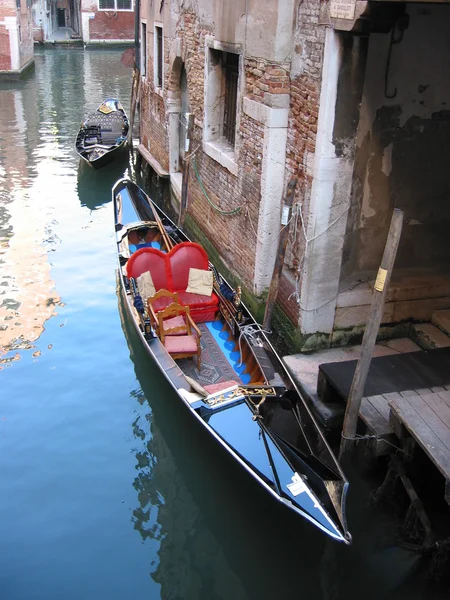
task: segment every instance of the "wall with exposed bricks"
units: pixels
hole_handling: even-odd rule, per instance
[[[0,71],[7,71],[11,70],[11,61],[10,44],[10,40],[9,33],[4,26],[0,25]]]
[[[95,0],[82,0],[82,13],[92,13],[94,18],[90,18],[87,22],[89,27],[89,41],[96,42],[112,40],[127,41],[134,40],[134,23],[135,21],[134,10],[128,11],[98,10],[98,2]]]
[[[291,56],[279,61],[260,56],[254,57],[243,51],[245,58],[241,59],[240,86],[235,156],[238,167],[237,176],[202,151],[204,107],[205,36],[216,35],[214,22],[191,11],[172,13],[175,23],[170,21],[170,15],[154,15],[150,8],[141,15],[147,19],[147,77],[141,87],[141,141],[165,169],[169,167],[168,98],[179,91],[179,62],[183,61],[187,76],[190,108],[196,117],[191,146],[201,185],[191,162],[189,178],[188,213],[195,220],[202,232],[217,249],[226,266],[236,275],[250,292],[254,292],[255,252],[260,214],[262,161],[264,153],[264,126],[241,110],[244,96],[268,107],[289,109],[285,186],[293,176],[298,179],[294,202],[301,205],[306,214],[312,179],[312,171],[308,166],[314,158],[324,41],[323,26],[319,24],[320,0],[304,0],[294,15]],[[286,257],[287,276],[282,276],[278,301],[288,319],[297,326],[299,310],[295,297],[288,298],[296,291],[295,283],[301,276],[301,257],[304,245],[299,218],[291,230],[297,235],[291,236]],[[153,86],[153,18],[164,23],[164,88],[162,93]],[[216,210],[212,205],[223,211],[241,210],[236,214],[225,215]],[[172,38],[167,32],[173,30]]]
[[[0,0],[0,71],[19,71],[32,61],[34,56],[33,34],[32,29],[31,8],[28,8],[26,3],[22,1],[20,11],[17,10],[15,0]],[[15,17],[16,22],[12,21]],[[20,37],[19,34],[19,25],[20,27]]]

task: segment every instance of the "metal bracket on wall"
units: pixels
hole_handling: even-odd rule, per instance
[[[384,93],[385,97],[390,99],[394,98],[397,94],[397,86],[391,94],[388,93],[388,78],[390,66],[392,46],[395,44],[399,44],[403,39],[404,33],[408,27],[409,23],[409,15],[405,13],[400,16],[394,24],[392,28],[387,60],[386,64],[385,75],[385,82]]]

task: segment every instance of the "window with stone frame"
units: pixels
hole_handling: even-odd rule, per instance
[[[141,61],[140,59],[141,67],[141,75],[144,79],[147,75],[147,26],[146,22],[142,21],[141,24]]]
[[[205,92],[204,115],[203,146],[204,152],[236,176],[238,169],[236,158],[236,131],[239,125],[239,111],[241,59],[242,48],[240,44],[220,42],[211,36],[206,36],[205,43],[206,60],[205,65]]]
[[[126,11],[130,11],[133,10],[133,0],[98,0],[98,9],[101,10]]]
[[[223,137],[227,140],[230,145],[234,147],[235,141],[236,124],[237,102],[237,94],[239,70],[239,55],[225,51],[223,59],[224,65],[223,67],[225,83],[224,105],[223,128]]]
[[[162,24],[155,25],[154,28],[154,83],[155,87],[161,89],[163,88],[164,74],[163,69],[164,59],[164,52],[163,29]]]
[[[226,143],[234,149],[235,140],[239,70],[239,55],[236,53],[209,48],[207,82],[206,80],[207,94],[207,129],[208,127],[207,141],[221,141]]]

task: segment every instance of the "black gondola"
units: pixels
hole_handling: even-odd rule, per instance
[[[75,142],[76,151],[83,160],[91,166],[95,168],[102,167],[113,159],[120,151],[124,149],[128,142],[129,126],[129,120],[119,100],[114,98],[107,98],[96,110],[96,111],[88,116],[86,120],[82,123]]]
[[[347,528],[345,509],[348,481],[305,401],[264,332],[241,301],[240,287],[233,289],[209,261],[204,249],[189,239],[133,181],[121,178],[112,189],[119,267],[119,287],[128,313],[150,358],[156,362],[182,402],[217,442],[276,499],[336,540],[350,543],[351,536]]]

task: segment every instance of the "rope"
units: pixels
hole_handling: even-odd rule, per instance
[[[249,338],[251,342],[256,342],[256,334],[263,332],[270,335],[271,331],[269,330],[263,330],[259,324],[254,325],[249,323],[249,325],[245,325],[240,328],[240,333],[238,341],[239,347],[240,356],[240,360],[237,366],[240,367],[242,364],[243,357],[242,352],[242,347],[241,345],[242,341],[242,337],[245,336]]]
[[[383,437],[379,437],[373,434],[367,434],[363,435],[357,434],[353,437],[345,436],[343,432],[341,432],[341,437],[346,440],[350,441],[354,441],[358,442],[364,440],[368,440],[373,439],[383,441],[393,447],[400,452],[407,454],[405,450],[397,446],[385,438]]]
[[[133,297],[134,301],[133,302],[134,306],[138,312],[142,315],[144,314],[145,310],[145,306],[141,296],[138,291],[138,290],[135,279],[132,277],[130,277],[131,287],[132,285]]]
[[[139,313],[144,314],[145,310],[144,302],[143,302],[142,298],[139,294],[134,297],[134,305],[136,309]]]
[[[241,210],[242,206],[237,207],[237,208],[230,211],[223,211],[211,201],[203,185],[195,160],[192,160],[192,162],[196,177],[199,183],[201,189],[205,197],[212,208],[218,212],[223,215],[233,215],[239,213]]]
[[[326,227],[326,228],[310,238],[307,237],[306,229],[300,204],[298,203],[294,206],[298,212],[305,242],[305,247],[300,264],[297,270],[298,274],[301,271],[309,249],[309,244],[325,233],[339,221],[349,210],[349,208],[346,209]],[[301,305],[300,300],[300,296],[298,288],[298,278],[296,278],[296,289],[288,298],[289,301],[293,296],[303,312],[314,312],[325,306],[336,299],[338,295],[335,295],[318,306],[311,308],[306,308]],[[296,235],[296,228],[295,233]]]

